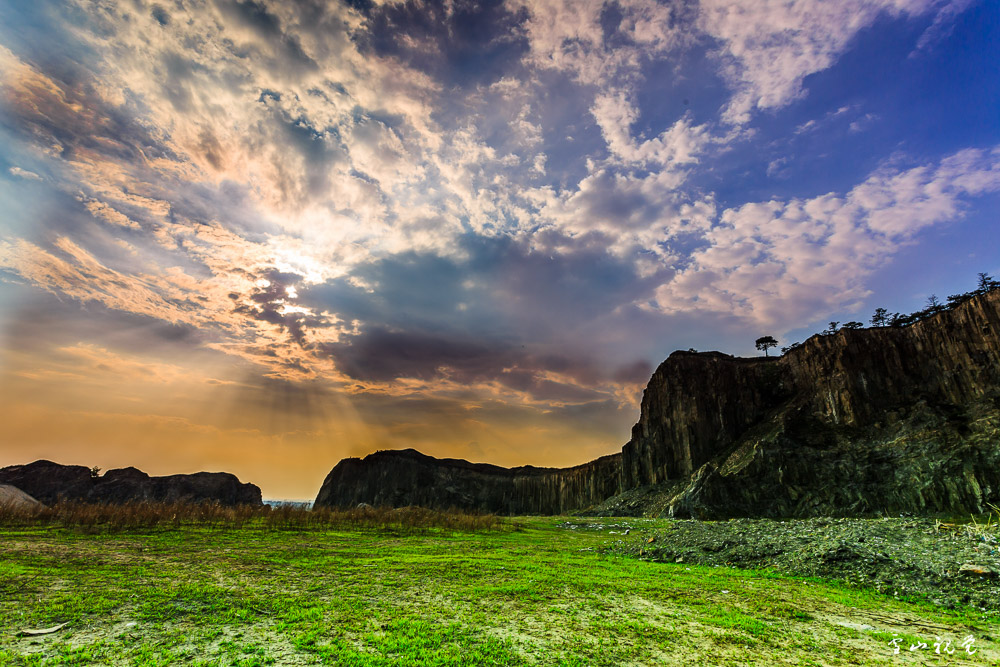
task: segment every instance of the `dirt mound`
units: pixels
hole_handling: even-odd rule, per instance
[[[16,487],[10,485],[0,484],[0,509],[14,510],[18,511],[40,509],[44,507],[42,503]]]

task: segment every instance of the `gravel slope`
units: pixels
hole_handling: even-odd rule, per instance
[[[770,568],[793,575],[836,579],[899,596],[919,596],[945,607],[973,606],[992,616],[1000,616],[1000,528],[994,523],[987,527],[964,524],[952,524],[921,518],[844,519],[840,517],[794,520],[737,519],[717,522],[677,521],[648,523],[642,520],[623,520],[603,527],[621,536],[608,546],[610,551],[655,561],[746,568]],[[563,523],[566,528],[585,529],[598,526],[594,521]]]

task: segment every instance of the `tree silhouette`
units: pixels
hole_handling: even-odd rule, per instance
[[[978,285],[975,291],[978,294],[983,294],[993,290],[1000,286],[1000,282],[996,281],[989,274],[982,272],[977,274],[978,278]]]
[[[759,337],[755,342],[756,349],[764,351],[766,356],[768,356],[767,350],[778,345],[778,341],[771,335]]]
[[[888,312],[886,308],[878,307],[875,311],[870,321],[873,326],[877,327],[881,327],[887,324],[889,317]]]
[[[989,282],[991,281],[991,277],[986,272],[981,272],[977,274],[978,280],[977,292],[981,293],[985,293],[988,289]]]
[[[856,321],[851,321],[844,324],[842,328],[846,329],[850,329],[854,330],[863,328],[863,323]]]

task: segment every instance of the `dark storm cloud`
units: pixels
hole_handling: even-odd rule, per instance
[[[447,3],[442,0],[409,0],[403,3],[382,5],[368,10],[368,33],[358,37],[361,48],[371,48],[379,56],[395,56],[410,66],[432,76],[450,87],[488,84],[500,78],[507,69],[517,64],[529,47],[523,27],[528,16],[527,11],[509,12],[501,0],[471,2],[467,0]]]
[[[379,327],[371,327],[338,343],[320,345],[316,348],[333,357],[339,369],[352,378],[364,381],[383,382],[404,378],[432,381],[445,378],[466,385],[495,382],[504,387],[530,395],[535,401],[576,402],[592,400],[605,396],[598,386],[609,379],[588,358],[553,355],[535,355],[524,349],[496,342],[411,331],[392,331]],[[552,372],[567,379],[561,382],[546,376]]]
[[[398,378],[435,379],[447,373],[464,382],[483,380],[496,376],[512,357],[511,352],[468,340],[455,339],[415,332],[397,332],[378,327],[373,327],[358,335],[350,337],[349,342],[324,345],[323,349],[333,356],[341,370],[355,379],[374,381],[386,381]]]
[[[648,378],[651,364],[633,351],[630,358],[595,361],[589,346],[594,331],[601,331],[600,319],[617,311],[639,281],[630,267],[597,250],[552,256],[532,251],[511,239],[468,238],[463,240],[463,259],[411,252],[403,253],[356,267],[352,276],[363,279],[355,284],[346,278],[301,289],[297,303],[317,311],[331,310],[344,320],[361,322],[361,332],[320,349],[334,358],[340,371],[363,381],[389,381],[403,377],[428,381],[443,378],[465,383],[492,382],[540,400],[574,402],[594,399],[610,383],[644,383]],[[538,346],[538,338],[555,336],[555,344]],[[550,373],[566,381],[553,380]]]

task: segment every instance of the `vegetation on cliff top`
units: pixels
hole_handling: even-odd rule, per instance
[[[988,273],[978,273],[977,278],[977,288],[971,291],[947,296],[947,303],[941,303],[937,296],[932,294],[928,299],[925,308],[908,314],[891,313],[884,307],[876,308],[870,320],[870,324],[874,328],[886,327],[905,327],[926,319],[939,313],[951,310],[975,297],[1000,289],[1000,281],[995,280]],[[819,335],[833,335],[838,331],[838,327],[845,329],[860,329],[865,327],[862,322],[854,321],[848,322],[841,326],[839,321],[831,321],[826,330],[822,331]],[[800,342],[795,342],[781,348],[781,354],[785,353],[800,346]],[[757,341],[757,349],[761,349],[759,342],[764,339],[760,338]],[[774,340],[771,336],[766,336],[767,339]]]

